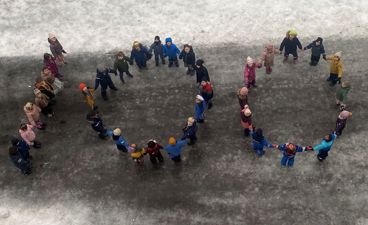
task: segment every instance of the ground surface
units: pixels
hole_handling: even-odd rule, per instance
[[[0,225],[11,225],[72,225],[107,224],[149,225],[153,224],[258,225],[298,224],[303,225],[329,224],[333,225],[368,224],[367,145],[368,68],[367,17],[367,3],[363,1],[281,1],[242,1],[238,3],[227,1],[199,1],[194,3],[174,0],[170,2],[144,1],[105,2],[65,1],[42,3],[35,1],[1,1],[0,22],[2,33],[0,40],[0,116]],[[206,113],[206,123],[199,127],[199,140],[195,147],[185,147],[182,165],[174,165],[166,156],[164,165],[154,169],[147,158],[143,168],[136,168],[129,156],[118,153],[112,141],[100,141],[85,120],[86,109],[78,89],[79,81],[93,83],[96,65],[102,61],[112,64],[114,49],[129,49],[133,40],[137,39],[149,44],[158,31],[161,36],[172,35],[180,46],[186,42],[193,43],[197,55],[205,60],[215,88],[214,108]],[[271,41],[278,44],[288,27],[296,27],[301,35],[303,45],[318,35],[325,37],[325,46],[329,54],[342,49],[345,66],[345,79],[351,81],[352,89],[347,103],[353,114],[342,137],[337,140],[327,161],[322,164],[317,161],[314,153],[302,153],[297,156],[294,168],[290,170],[279,168],[280,152],[270,149],[262,159],[256,158],[250,147],[250,139],[242,137],[237,100],[234,92],[242,85],[244,61],[247,55],[259,56],[264,42]],[[308,66],[309,52],[300,54],[300,64],[282,64],[279,55],[275,60],[274,73],[270,76],[264,74],[264,68],[257,71],[258,88],[250,92],[250,103],[256,127],[263,127],[266,136],[271,142],[279,144],[291,141],[303,145],[318,144],[323,136],[333,129],[338,112],[334,104],[334,89],[325,83],[329,65],[323,61],[316,68]],[[135,76],[124,85],[114,76],[113,80],[120,89],[117,93],[108,93],[110,100],[104,103],[98,93],[97,101],[106,127],[121,127],[124,135],[130,143],[145,144],[151,137],[166,145],[169,135],[179,137],[187,117],[193,115],[193,99],[196,93],[194,77],[186,77],[184,68],[155,67],[150,61],[148,71],[138,72],[134,66],[131,70]],[[41,56],[49,50],[45,38],[51,29],[57,33],[69,54],[67,58],[69,63],[62,71],[66,78],[65,89],[57,98],[54,119],[43,118],[48,124],[47,130],[36,133],[43,144],[42,150],[32,150],[34,170],[32,175],[25,177],[14,168],[7,156],[8,140],[16,134],[20,122],[24,120],[23,104],[33,100],[32,85],[41,68]]]
[[[55,119],[45,119],[49,125],[46,131],[38,132],[38,137],[43,143],[43,149],[32,151],[35,172],[29,177],[22,176],[9,162],[6,152],[7,140],[16,133],[19,122],[23,119],[22,106],[27,100],[32,100],[32,89],[28,87],[36,76],[41,65],[39,59],[27,58],[5,58],[1,63],[3,77],[0,112],[3,116],[0,159],[0,224],[212,224],[367,224],[368,206],[366,134],[368,130],[365,121],[367,117],[366,77],[368,44],[361,39],[339,42],[345,52],[346,76],[353,86],[348,103],[353,114],[342,137],[338,139],[327,161],[322,164],[317,161],[314,153],[302,153],[297,156],[295,167],[291,170],[281,169],[279,165],[280,153],[271,149],[263,158],[257,159],[250,148],[250,140],[241,136],[235,92],[241,85],[244,52],[254,55],[259,51],[259,47],[245,48],[231,47],[225,48],[197,49],[197,54],[205,59],[215,87],[215,106],[207,114],[207,121],[199,129],[199,143],[194,147],[187,147],[184,152],[184,162],[177,167],[166,157],[165,165],[154,169],[147,160],[144,168],[136,168],[130,158],[117,152],[112,142],[99,140],[84,119],[86,108],[77,89],[77,84],[84,79],[92,82],[97,61],[111,62],[111,56],[102,54],[98,57],[82,55],[68,57],[69,64],[62,70],[66,78],[66,88],[57,100]],[[305,54],[298,65],[281,63],[281,57],[277,57],[274,72],[271,76],[265,76],[263,69],[258,70],[258,88],[250,92],[250,102],[256,126],[264,128],[266,136],[274,143],[293,141],[302,145],[317,144],[325,134],[334,128],[334,121],[338,113],[334,105],[334,88],[330,88],[325,81],[328,66],[323,60],[318,67],[312,68],[307,64],[309,55]],[[97,100],[106,125],[110,127],[121,127],[126,138],[131,142],[142,144],[153,137],[165,145],[169,135],[179,136],[186,117],[193,115],[194,78],[184,75],[185,70],[165,67],[156,68],[150,63],[148,71],[140,72],[133,68],[134,79],[127,79],[127,84],[121,85],[118,79],[113,78],[120,90],[115,93],[109,93],[110,101],[104,103],[98,95]],[[336,49],[337,42],[326,42],[326,48],[333,53]]]

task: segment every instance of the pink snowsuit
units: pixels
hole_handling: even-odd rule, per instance
[[[264,61],[264,65],[266,70],[266,73],[269,74],[272,72],[272,67],[274,63],[274,55],[280,51],[272,45],[268,44],[270,45],[267,45],[262,55],[262,60]]]
[[[27,125],[27,130],[25,131],[21,129],[19,129],[19,133],[24,141],[29,145],[32,146],[33,144],[34,139],[35,141],[36,135],[33,130],[33,126],[28,124]]]
[[[256,73],[255,69],[257,68],[261,68],[262,66],[262,64],[258,62],[257,63],[253,63],[252,66],[249,66],[247,63],[244,70],[244,83],[247,88],[250,88],[251,85],[255,87]]]
[[[25,108],[24,106],[24,112],[25,112],[28,119],[29,123],[35,127],[40,128],[38,127],[42,126],[42,122],[39,120],[41,109],[35,104],[33,104],[32,110],[27,110],[26,106]]]

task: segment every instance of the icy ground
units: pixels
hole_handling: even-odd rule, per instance
[[[308,40],[320,36],[331,40],[336,39],[367,37],[368,31],[368,1],[362,0],[321,0],[317,1],[303,0],[251,0],[234,1],[228,0],[193,0],[189,1],[177,0],[164,1],[160,0],[113,0],[85,1],[63,0],[58,1],[12,0],[1,0],[0,5],[0,56],[19,56],[40,55],[48,50],[47,36],[48,32],[55,32],[67,51],[71,53],[82,52],[105,52],[115,49],[130,49],[133,41],[138,40],[146,44],[151,43],[155,35],[159,35],[163,38],[167,36],[172,36],[175,42],[181,44],[190,43],[196,46],[211,46],[226,45],[230,43],[235,43],[239,45],[261,45],[268,41],[278,43],[289,28],[296,28],[301,38]]]

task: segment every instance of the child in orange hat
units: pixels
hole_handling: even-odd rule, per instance
[[[86,104],[93,110],[95,108],[94,103],[94,99],[93,95],[94,93],[94,89],[87,86],[86,85],[85,83],[80,83],[79,88],[82,92],[83,95],[85,99]]]

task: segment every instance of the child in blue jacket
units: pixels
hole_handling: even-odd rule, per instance
[[[135,61],[139,69],[147,69],[147,62],[151,57],[152,56],[147,48],[137,41],[134,41],[131,53],[131,60],[130,64],[133,65],[133,60]]]
[[[155,62],[156,66],[159,66],[159,59],[161,59],[163,65],[165,62],[163,48],[163,44],[162,44],[159,36],[155,36],[154,41],[150,47],[149,52],[151,55],[153,50],[153,52],[155,57]]]
[[[263,130],[260,128],[258,128],[255,132],[252,130],[251,129],[250,134],[253,140],[252,142],[252,146],[254,151],[257,155],[257,156],[261,157],[265,154],[264,147],[273,148],[273,145],[268,142],[263,135]]]
[[[329,134],[325,136],[321,143],[313,147],[314,152],[315,151],[318,151],[317,159],[321,162],[322,162],[328,157],[328,153],[332,147],[333,144],[337,136],[335,132],[330,134]]]
[[[194,145],[197,140],[197,138],[196,133],[198,129],[195,119],[193,117],[189,117],[187,121],[187,123],[186,127],[183,128],[183,136],[181,140],[189,139],[191,141],[187,144],[190,145]]]
[[[169,61],[168,67],[172,67],[173,63],[175,63],[175,66],[178,67],[179,67],[178,57],[177,57],[180,53],[180,51],[175,44],[172,43],[172,39],[169,37],[165,39],[165,44],[163,47],[164,53],[164,57],[168,57]]]
[[[207,106],[205,100],[204,102],[204,98],[200,95],[197,95],[195,101],[195,118],[198,123],[204,123],[204,112]]]
[[[97,110],[98,109],[95,109],[93,110],[87,114],[87,119],[91,124],[92,129],[96,131],[101,139],[105,139],[110,136],[111,136],[112,132],[111,130],[108,130],[104,127],[103,122]]]
[[[126,152],[128,152],[129,145],[128,143],[121,134],[121,129],[117,128],[113,130],[112,138],[114,141],[119,151]]]
[[[169,145],[166,146],[165,149],[168,153],[170,158],[175,162],[181,162],[181,152],[183,147],[187,144],[187,140],[183,140],[177,141],[176,140],[174,137],[170,137],[168,143],[169,141]]]
[[[292,143],[287,143],[283,144],[274,146],[279,149],[279,150],[283,152],[283,156],[281,160],[281,166],[293,167],[295,157],[297,153],[298,152],[302,152],[308,150],[308,148],[299,146]]]
[[[94,88],[96,91],[101,84],[101,93],[102,97],[104,100],[108,100],[108,98],[106,92],[106,91],[108,87],[113,90],[116,91],[118,90],[115,86],[109,74],[110,73],[114,73],[116,76],[117,72],[103,65],[99,65],[97,69],[96,68],[96,72],[95,87]]]

